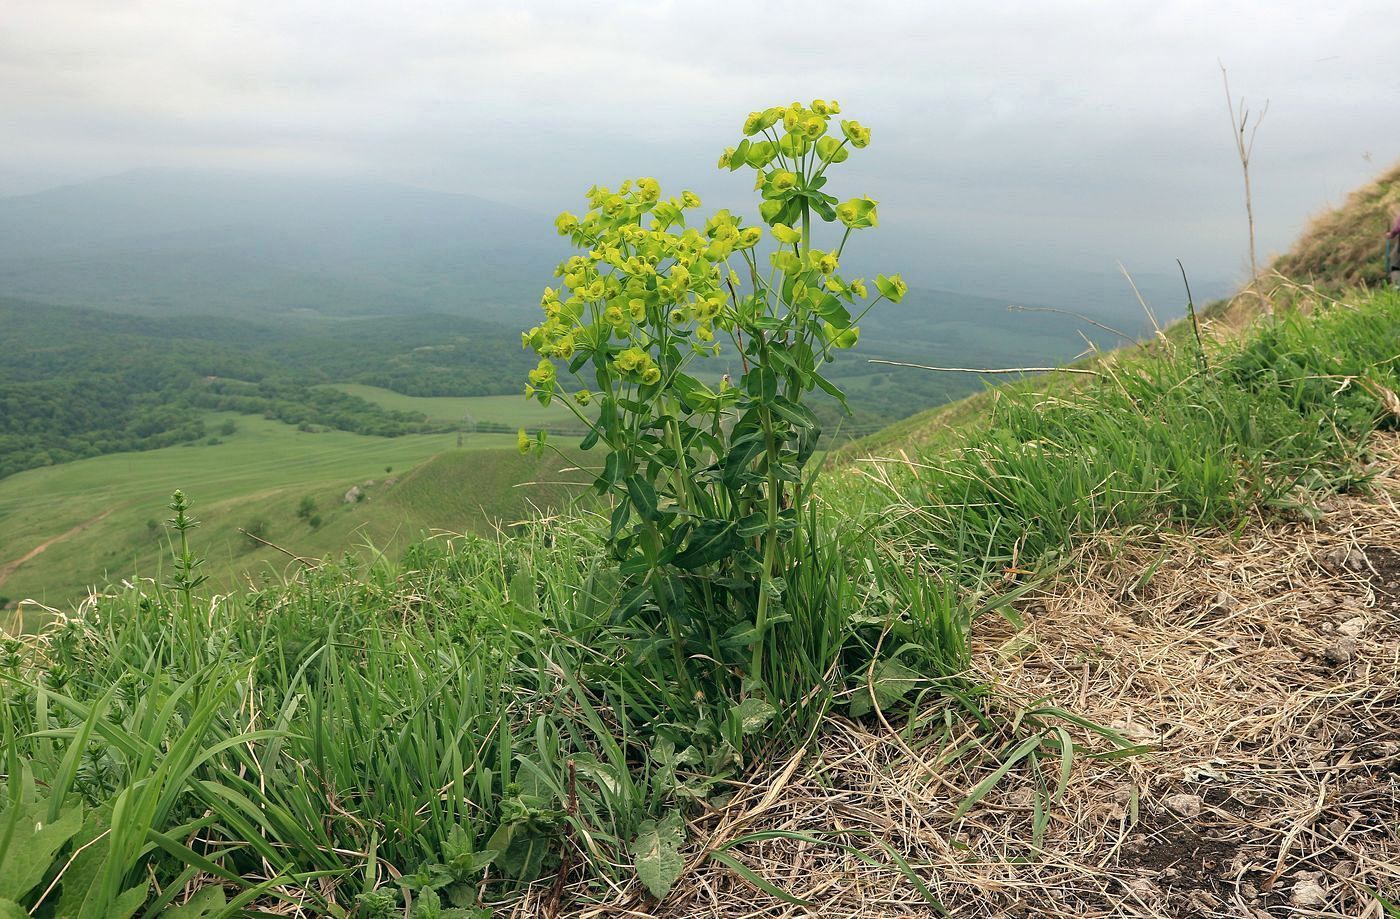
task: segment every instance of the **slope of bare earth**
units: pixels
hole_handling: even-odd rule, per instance
[[[976,628],[974,678],[989,686],[1010,740],[971,726],[946,700],[914,722],[954,724],[953,732],[895,729],[881,718],[831,720],[815,753],[756,775],[728,806],[693,823],[690,868],[663,904],[628,890],[613,904],[575,912],[582,916],[729,917],[914,917],[940,914],[909,878],[915,875],[951,916],[968,917],[1382,917],[1377,896],[1400,900],[1400,506],[1400,436],[1386,435],[1375,443],[1374,488],[1367,494],[1332,498],[1318,512],[1292,522],[1260,521],[1235,538],[1111,533],[1081,552],[1071,572],[1022,604],[1024,628],[990,617]],[[1060,724],[1079,742],[1061,798],[1053,800],[1063,762],[1050,743],[1041,744],[1034,773],[1024,758],[959,820],[955,810],[998,766],[977,751],[1037,735],[1014,715],[1048,704],[1116,731],[1148,749],[1130,756],[1094,758],[1114,747],[1073,720],[1043,718],[1051,739]],[[850,847],[782,837],[738,845],[728,851],[759,878],[807,904],[788,903],[701,854],[750,833],[787,830]],[[524,902],[517,915],[539,915],[541,900]]]

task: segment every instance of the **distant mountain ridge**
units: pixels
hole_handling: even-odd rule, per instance
[[[10,295],[156,315],[203,313],[268,316],[303,313],[337,316],[387,315],[425,311],[486,318],[535,300],[534,291],[557,259],[549,218],[486,199],[400,186],[319,178],[143,170],[28,195],[0,198],[0,290]]]

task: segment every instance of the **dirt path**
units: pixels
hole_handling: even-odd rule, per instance
[[[4,584],[11,575],[22,566],[46,550],[51,546],[66,540],[78,534],[109,516],[117,508],[113,507],[92,518],[81,523],[61,534],[53,537],[41,543],[19,558],[0,567],[0,585]]]

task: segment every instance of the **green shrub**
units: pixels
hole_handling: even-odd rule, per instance
[[[743,125],[744,139],[721,156],[720,167],[755,169],[765,230],[723,210],[687,226],[687,213],[701,205],[692,192],[665,199],[657,180],[644,178],[589,190],[586,215],[560,214],[555,226],[583,252],[558,266],[562,287],[545,289],[541,304],[546,319],[521,337],[541,357],[526,391],[545,405],[558,397],[571,406],[600,402],[596,419],[574,409],[589,431],[581,447],[601,446],[606,454],[595,487],[612,501],[607,540],[622,582],[622,615],[655,620],[683,679],[693,654],[744,669],[754,690],[768,684],[764,653],[803,601],[791,592],[804,562],[800,545],[816,537],[807,510],[813,478],[808,468],[822,430],[806,399],[817,388],[841,400],[843,395],[821,372],[836,352],[856,344],[859,319],[880,300],[900,301],[907,289],[900,277],[878,277],[873,302],[863,279],[846,280],[837,272],[850,234],[877,225],[876,201],[863,197],[840,202],[826,190],[828,168],[869,143],[870,132],[855,121],[839,121],[840,137],[831,131],[840,105],[820,100],[752,113]],[[722,342],[739,354],[745,371],[738,381],[707,385],[693,365],[721,352]],[[842,231],[827,249],[814,246],[814,230],[835,223]],[[766,259],[757,254],[766,234],[775,244]],[[580,382],[567,385],[559,378],[560,364]],[[532,446],[522,429],[521,448]]]

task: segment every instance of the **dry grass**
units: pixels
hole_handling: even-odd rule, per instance
[[[1297,280],[1335,289],[1378,284],[1385,280],[1385,270],[1382,264],[1383,237],[1400,210],[1400,164],[1396,164],[1371,183],[1351,193],[1342,206],[1315,217],[1291,251],[1274,260],[1274,271]]]
[[[695,822],[692,868],[662,905],[627,890],[610,906],[575,910],[578,916],[731,917],[909,917],[936,915],[883,848],[899,852],[954,916],[1247,917],[1380,917],[1371,889],[1394,899],[1400,894],[1400,511],[1400,437],[1378,438],[1377,488],[1371,495],[1331,498],[1316,522],[1261,521],[1238,538],[1111,533],[1082,552],[1072,578],[1061,580],[1025,605],[1027,626],[1019,631],[1001,619],[982,621],[975,640],[975,673],[1008,715],[1047,699],[1090,721],[1115,728],[1152,751],[1112,761],[1086,755],[1112,746],[1070,725],[1081,742],[1063,799],[1050,805],[1043,845],[1032,843],[1038,787],[1023,762],[961,820],[952,819],[958,804],[997,765],[977,752],[989,745],[1003,750],[1030,731],[1025,725],[997,739],[947,711],[952,731],[893,731],[885,724],[831,719],[815,754],[754,778],[725,809]],[[813,904],[797,907],[763,893],[720,864],[699,864],[699,853],[754,831],[776,829],[841,839],[886,866],[877,868],[839,848],[781,839],[739,846],[731,852],[769,882]],[[1052,789],[1060,760],[1047,756],[1038,767]],[[516,915],[539,915],[539,900],[531,900]],[[942,707],[923,714],[942,720]]]

